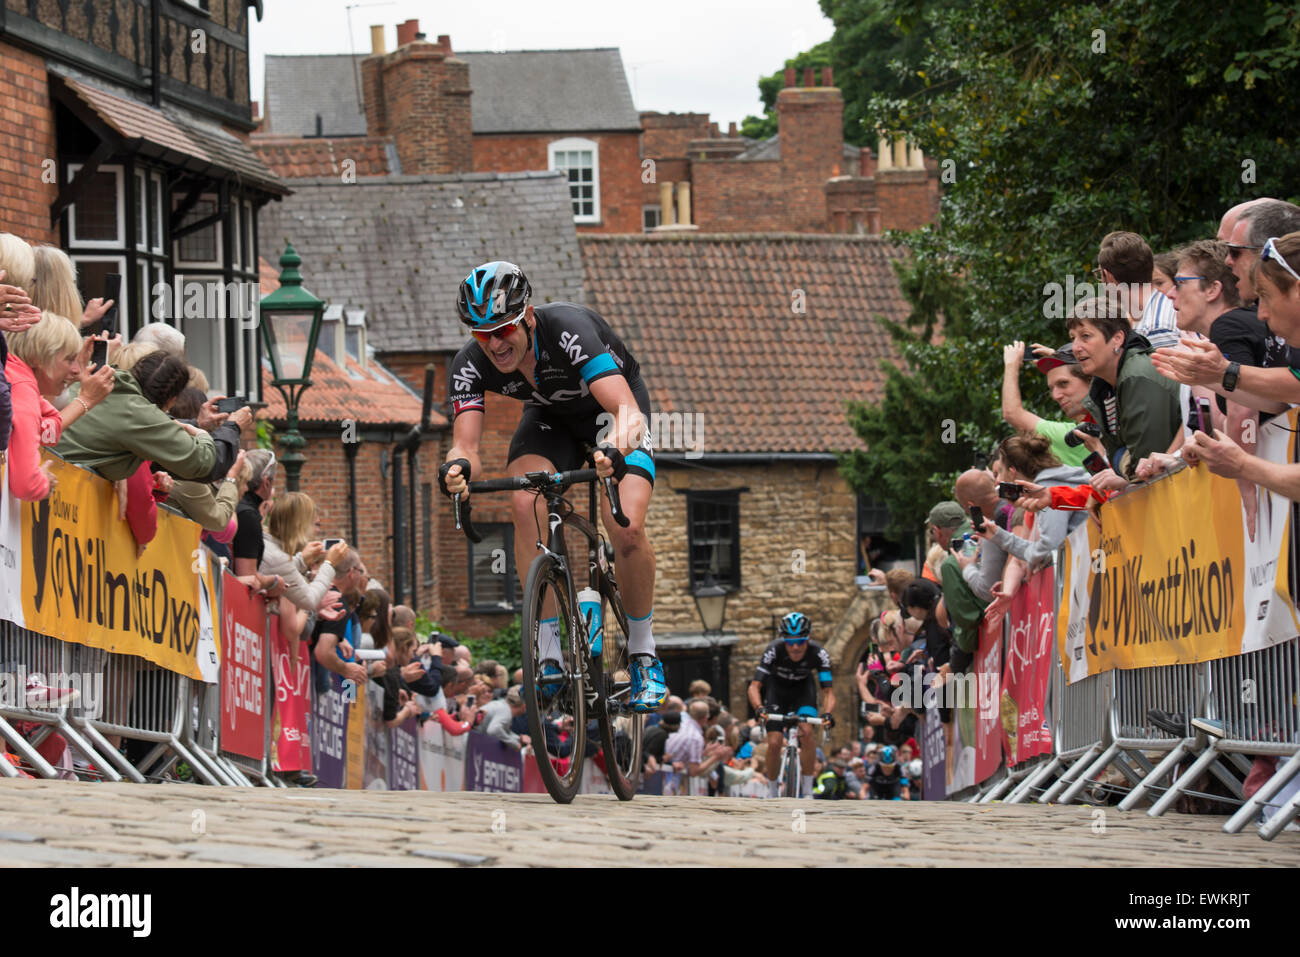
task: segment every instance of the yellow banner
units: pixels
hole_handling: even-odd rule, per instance
[[[22,563],[22,603],[25,626],[32,631],[108,651],[142,657],[169,670],[201,680],[196,654],[200,638],[199,559],[199,527],[193,522],[159,509],[157,535],[137,558],[138,547],[127,523],[118,518],[118,503],[111,483],[56,458],[48,458],[57,484],[48,499],[21,505]]]
[[[1058,636],[1067,672],[1093,674],[1113,668],[1126,669],[1210,660],[1240,654],[1245,624],[1244,584],[1247,566],[1241,500],[1236,483],[1201,468],[1189,468],[1103,506],[1101,529],[1090,519],[1086,538],[1089,554],[1082,554],[1082,538],[1072,535],[1066,558],[1066,571],[1086,569],[1086,606],[1067,590],[1058,618]],[[1079,639],[1072,643],[1074,655],[1066,655],[1067,627],[1073,620]],[[1086,613],[1086,639],[1081,633]]]

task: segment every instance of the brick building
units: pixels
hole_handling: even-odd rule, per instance
[[[865,647],[870,613],[880,609],[884,590],[862,590],[856,582],[858,530],[859,500],[837,470],[835,451],[859,444],[846,419],[844,401],[872,397],[883,385],[882,364],[897,358],[879,315],[901,323],[908,311],[890,264],[897,250],[875,237],[794,234],[684,235],[581,238],[588,305],[610,319],[640,362],[652,398],[658,475],[647,524],[657,557],[655,634],[672,688],[682,690],[694,677],[709,680],[737,713],[745,713],[745,687],[780,615],[796,609],[811,616],[814,636],[832,651],[842,730],[852,727],[853,671]],[[693,596],[709,577],[730,592],[722,636],[703,635]],[[721,688],[714,674],[714,652],[718,654]]]
[[[795,69],[788,68],[776,103],[778,134],[759,142],[738,136],[733,123],[725,137],[706,114],[642,113],[643,155],[654,162],[654,181],[641,186],[646,227],[690,226],[702,232],[793,232],[878,234],[887,229],[912,229],[938,220],[938,167],[902,139],[880,139],[876,155],[842,141],[843,94],[833,85],[831,68],[821,70],[821,85],[814,85],[813,70],[805,70],[802,85],[796,85]]]
[[[455,174],[465,172],[562,171],[568,179],[575,223],[580,232],[627,233],[642,229],[640,125],[617,49],[480,52],[454,52],[447,35],[428,43],[414,19],[397,27],[398,48],[385,52],[382,27],[373,27],[371,55],[267,56],[266,61],[266,111],[254,142],[264,160],[285,177]]]
[[[0,94],[6,103],[5,154],[0,163],[0,227],[32,242],[60,245],[76,262],[84,296],[101,296],[107,274],[122,275],[121,327],[126,339],[144,323],[160,317],[184,331],[190,360],[204,371],[214,389],[259,398],[261,346],[254,324],[239,320],[258,283],[259,213],[268,202],[287,193],[285,185],[246,144],[253,126],[248,91],[248,3],[213,0],[202,10],[174,0],[159,3],[157,37],[148,5],[95,0],[72,4],[5,2],[0,7]],[[194,42],[195,30],[202,30],[203,44]]]
[[[556,300],[584,302],[581,260],[566,181],[558,171],[522,173],[469,173],[453,176],[382,176],[345,183],[336,178],[289,180],[295,193],[266,214],[265,233],[279,242],[288,237],[303,259],[309,288],[323,299],[365,311],[365,335],[378,360],[403,378],[412,390],[422,393],[426,366],[434,365],[433,398],[439,416],[445,415],[447,366],[468,339],[455,311],[458,284],[475,264],[498,258],[520,263],[528,271],[537,303]],[[477,634],[491,633],[516,614],[502,576],[491,574],[492,550],[501,546],[509,499],[477,501],[474,520],[489,536],[475,551],[453,527],[450,511],[436,491],[436,469],[450,446],[449,430],[436,428],[438,417],[419,454],[417,507],[396,520],[386,513],[394,497],[367,496],[361,504],[375,525],[391,528],[390,554],[403,554],[403,579],[393,578],[393,589],[406,597],[416,592],[420,607],[446,627]],[[489,394],[483,448],[484,466],[503,474],[507,447],[523,409],[520,402]],[[331,454],[339,473],[337,418],[318,436],[334,450]],[[407,455],[396,456],[408,496],[411,485]],[[394,451],[389,446],[387,471],[382,473],[391,489]]]
[[[411,484],[399,465],[410,461],[394,451],[422,419],[422,396],[376,359],[367,338],[366,309],[336,299],[327,305],[311,372],[312,386],[301,393],[298,428],[306,441],[299,488],[314,498],[322,537],[343,537],[359,549],[370,573],[392,591],[397,581],[407,582],[405,601],[425,609],[436,603],[431,537],[426,534],[418,541],[423,550],[412,553],[418,542],[402,532],[429,515],[427,507],[421,509],[431,492],[427,482],[417,481],[426,471],[417,467],[414,519],[411,504]],[[281,431],[287,426],[283,395],[273,386],[270,368],[263,366],[263,391],[267,407],[259,413]],[[260,292],[264,297],[279,287],[278,270],[263,261]],[[427,424],[431,435],[446,428],[446,417],[433,411]],[[306,287],[315,288],[316,271],[311,263],[304,263]],[[276,488],[286,488],[281,466]]]

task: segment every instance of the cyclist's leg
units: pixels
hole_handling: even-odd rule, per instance
[[[552,471],[574,467],[574,456],[580,454],[571,437],[554,423],[548,422],[538,407],[526,406],[510,445],[507,457],[507,473],[511,476],[519,476],[531,471]],[[542,541],[546,540],[548,529],[545,498],[530,491],[512,492],[512,509],[516,574],[523,579],[538,553],[537,544],[540,528]],[[539,643],[539,660],[560,662],[561,655],[556,603],[553,596],[547,596]]]

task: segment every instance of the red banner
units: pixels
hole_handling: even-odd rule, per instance
[[[1055,584],[1053,569],[1050,565],[1024,581],[1012,601],[1008,616],[1009,635],[1000,702],[1000,719],[1008,766],[1013,766],[1029,758],[1052,752],[1052,734],[1047,722],[1046,703],[1053,653]]]
[[[223,576],[221,617],[224,658],[221,698],[221,747],[226,751],[259,760],[264,756],[264,714],[266,706],[266,601],[227,572]]]
[[[977,681],[977,704],[975,718],[975,783],[983,783],[997,771],[1002,762],[1002,745],[999,717],[999,672],[1002,656],[1002,627],[1000,621],[995,627],[986,622],[982,625],[979,643],[972,669]]]
[[[271,738],[272,746],[272,769],[278,772],[312,771],[312,763],[307,718],[311,709],[310,696],[311,673],[307,641],[300,640],[296,673],[291,664],[288,642],[280,635],[277,616],[270,616],[270,633],[274,656],[276,691]]]

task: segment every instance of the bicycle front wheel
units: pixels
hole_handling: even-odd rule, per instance
[[[546,789],[557,803],[570,803],[579,790],[587,741],[586,706],[582,660],[575,643],[573,610],[569,601],[567,578],[556,558],[539,554],[530,567],[523,592],[522,649],[523,690],[534,758]],[[544,676],[541,669],[546,660],[556,661],[562,674]]]
[[[795,748],[787,748],[784,758],[782,797],[793,798],[799,797],[800,774],[801,769],[798,752]]]

